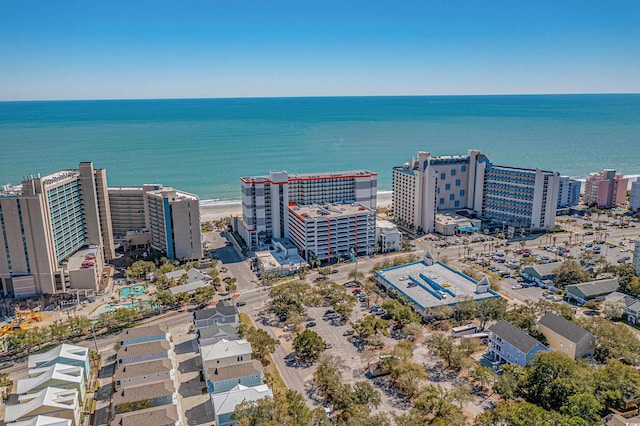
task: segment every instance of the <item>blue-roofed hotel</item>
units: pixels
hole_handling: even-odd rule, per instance
[[[423,260],[382,270],[376,272],[376,278],[378,285],[389,291],[394,290],[409,300],[412,304],[415,311],[425,317],[430,316],[430,309],[440,306],[455,306],[458,302],[472,299],[477,301],[487,299],[501,297],[490,289],[490,284],[487,278],[477,281],[449,266],[440,262],[433,262],[427,258]]]

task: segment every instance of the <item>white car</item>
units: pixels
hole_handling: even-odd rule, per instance
[[[523,287],[522,285],[515,285],[511,287],[511,288],[515,290],[520,289],[524,288]]]

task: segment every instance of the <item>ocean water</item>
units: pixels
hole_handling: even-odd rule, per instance
[[[204,200],[232,200],[240,198],[239,177],[266,174],[270,171],[315,172],[366,168],[378,173],[379,191],[391,190],[391,167],[404,163],[419,151],[429,151],[435,155],[464,154],[471,147],[490,154],[495,164],[552,170],[577,178],[605,168],[614,168],[625,175],[640,174],[640,95],[529,95],[517,96],[347,97],[82,101],[0,102],[0,183],[19,183],[24,176],[39,173],[43,175],[65,168],[76,168],[79,161],[93,161],[96,167],[106,168],[109,186],[160,183],[198,194]]]

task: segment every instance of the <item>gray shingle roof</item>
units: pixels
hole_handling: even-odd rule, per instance
[[[113,405],[116,406],[123,403],[130,403],[138,401],[164,397],[175,393],[175,386],[171,380],[165,380],[165,381],[133,387],[122,388],[113,394]]]
[[[152,360],[147,362],[143,362],[131,364],[126,364],[119,367],[115,372],[114,377],[116,381],[155,373],[160,373],[171,370],[173,366],[169,358],[161,358],[163,359]]]
[[[501,320],[489,327],[489,331],[522,352],[528,354],[536,345],[541,344],[539,341],[532,337],[522,330],[503,320]]]
[[[204,309],[198,310],[194,312],[194,317],[196,320],[207,319],[213,316],[218,313],[218,314],[226,316],[237,315],[238,313],[236,306],[229,302],[225,301],[220,301],[215,307]]]
[[[261,363],[256,360],[251,360],[246,362],[231,365],[222,367],[216,367],[208,370],[208,377],[213,381],[226,380],[232,378],[238,378],[257,374],[264,373],[264,369]]]
[[[222,332],[230,336],[233,335],[237,335],[238,329],[239,324],[235,323],[229,323],[225,324],[214,324],[210,326],[199,328],[197,332],[200,339],[205,339],[210,338],[215,336]]]
[[[560,267],[562,264],[562,262],[550,262],[552,263],[542,264],[538,264],[530,266],[533,270],[534,270],[542,277],[544,277],[554,275],[553,271]]]
[[[176,406],[171,404],[120,414],[116,415],[110,426],[161,426],[178,423],[179,417]]]
[[[164,324],[155,324],[157,325],[140,326],[126,329],[121,332],[119,336],[119,340],[125,340],[144,337],[157,335],[166,334],[168,330],[167,326]]]
[[[156,353],[165,352],[171,349],[170,342],[166,340],[157,340],[151,342],[143,343],[121,346],[117,353],[117,359],[131,358],[136,356],[152,354]]]
[[[572,342],[577,343],[586,336],[591,336],[591,334],[584,329],[569,321],[563,317],[548,311],[539,321],[539,324],[548,328],[563,337]]]
[[[600,296],[616,291],[619,287],[619,283],[617,278],[610,279],[606,279],[593,281],[577,284],[567,286],[567,290],[574,288],[578,290],[587,298]]]

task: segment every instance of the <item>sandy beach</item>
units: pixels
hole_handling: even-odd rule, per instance
[[[201,204],[200,207],[200,214],[201,222],[214,221],[236,214],[241,214],[242,212],[241,201],[236,202],[229,202],[218,204],[213,203]],[[392,192],[384,192],[382,193],[378,193],[377,200],[377,207],[390,207],[392,199]]]

